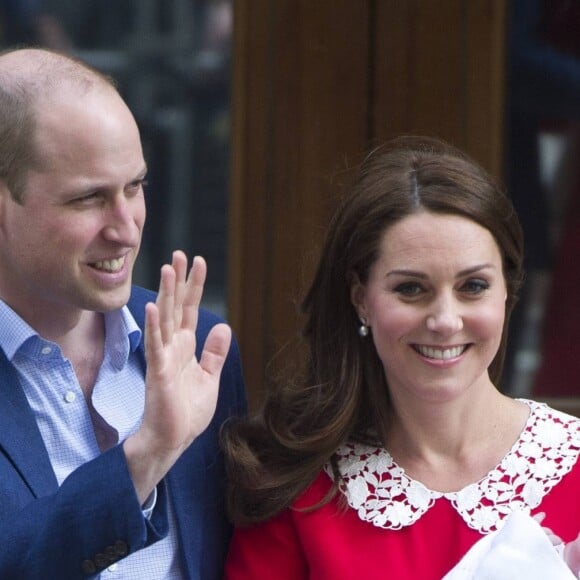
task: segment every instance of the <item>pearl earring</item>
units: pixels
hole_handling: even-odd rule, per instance
[[[364,338],[364,337],[368,336],[369,332],[369,328],[364,318],[361,318],[360,321],[361,321],[361,325],[359,326],[358,331],[359,336]]]

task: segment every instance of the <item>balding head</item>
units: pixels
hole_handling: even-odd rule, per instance
[[[27,170],[35,165],[37,161],[34,143],[35,120],[41,106],[59,98],[59,94],[78,94],[79,99],[93,90],[116,91],[112,81],[103,74],[71,56],[43,49],[26,48],[0,53],[0,179],[8,189],[15,200],[22,201],[23,186]]]

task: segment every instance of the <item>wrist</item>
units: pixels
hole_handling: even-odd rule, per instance
[[[169,470],[173,462],[166,457],[161,457],[152,450],[152,446],[147,444],[138,432],[127,438],[123,444],[123,449],[129,472],[140,504],[144,505],[158,484],[163,478]]]

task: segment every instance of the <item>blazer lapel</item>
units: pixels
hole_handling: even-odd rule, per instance
[[[0,350],[0,448],[11,460],[23,479],[37,498],[54,492],[58,489],[58,484],[45,446],[32,411],[20,383],[17,373]]]

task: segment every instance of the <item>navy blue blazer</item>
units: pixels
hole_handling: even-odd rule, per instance
[[[158,487],[158,504],[150,521],[144,520],[120,444],[74,471],[59,488],[41,435],[16,373],[0,349],[0,576],[3,580],[72,579],[90,577],[93,564],[103,566],[128,553],[132,553],[162,538],[168,530],[167,502],[172,500],[181,549],[182,565],[186,578],[206,580],[220,579],[231,533],[224,509],[225,472],[218,442],[219,427],[229,416],[245,413],[246,400],[237,342],[233,341],[222,374],[217,409],[211,424],[181,457]],[[139,325],[143,329],[145,304],[156,298],[152,292],[134,286],[128,307]],[[222,320],[201,309],[197,330],[199,351],[211,327]],[[142,341],[139,351],[145,368],[144,346]]]

